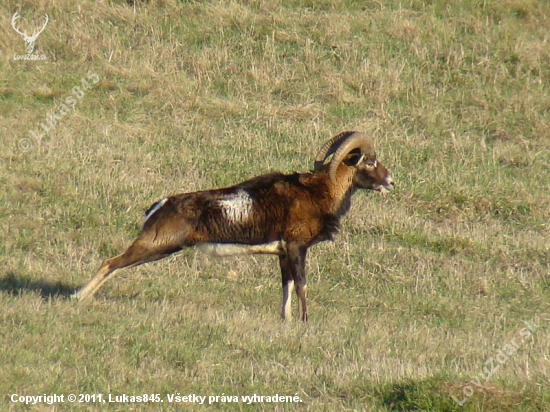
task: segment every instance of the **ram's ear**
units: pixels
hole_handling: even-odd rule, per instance
[[[344,161],[346,165],[351,166],[356,166],[360,164],[364,159],[365,158],[364,154],[360,153],[355,153],[351,152],[346,158]]]
[[[358,150],[356,149],[348,153],[346,157],[344,158],[343,162],[348,166],[356,166],[365,160],[365,155]]]

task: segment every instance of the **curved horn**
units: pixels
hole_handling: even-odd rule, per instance
[[[315,170],[320,170],[327,157],[334,153],[334,155],[330,162],[329,173],[332,182],[336,183],[336,171],[339,165],[342,161],[352,150],[359,149],[362,155],[374,156],[375,154],[374,146],[370,138],[363,133],[354,131],[347,131],[336,136],[324,145],[317,157],[314,166]]]
[[[359,149],[362,155],[375,156],[374,146],[370,138],[363,133],[355,132],[347,136],[347,138],[343,141],[334,154],[333,158],[331,160],[329,168],[329,174],[333,183],[336,183],[336,170],[341,162],[352,150]]]
[[[325,161],[328,157],[334,153],[343,140],[351,134],[356,133],[351,131],[345,131],[335,136],[327,142],[325,144],[318,153],[314,163],[314,170],[317,171],[321,170],[323,166]]]

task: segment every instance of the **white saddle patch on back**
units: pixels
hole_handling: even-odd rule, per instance
[[[237,255],[256,254],[273,254],[280,255],[284,253],[286,249],[284,241],[274,241],[269,243],[253,245],[226,243],[202,243],[197,245],[200,251],[211,256],[220,257],[224,257]]]
[[[222,209],[225,216],[232,222],[236,223],[245,221],[251,214],[254,201],[246,191],[240,188],[236,193],[225,198],[218,200],[218,203]]]

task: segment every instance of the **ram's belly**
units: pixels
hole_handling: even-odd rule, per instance
[[[202,243],[197,245],[200,251],[211,256],[221,257],[251,254],[269,254],[282,255],[286,253],[285,241],[275,241],[267,243],[252,245],[229,243]]]

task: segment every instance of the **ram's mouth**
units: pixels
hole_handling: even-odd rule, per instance
[[[383,184],[378,185],[374,190],[378,191],[381,193],[387,193],[394,189],[395,184],[392,178],[390,177],[389,177],[385,179],[385,183]]]

